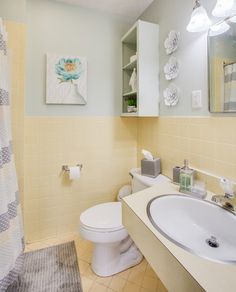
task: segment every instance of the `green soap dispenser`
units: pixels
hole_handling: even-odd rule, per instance
[[[188,160],[184,160],[184,166],[180,171],[180,192],[190,192],[193,185],[194,170],[190,169],[188,165]]]

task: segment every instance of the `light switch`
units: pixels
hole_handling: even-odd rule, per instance
[[[197,91],[192,91],[192,108],[194,109],[198,109],[202,108],[202,91],[200,90],[195,90]]]

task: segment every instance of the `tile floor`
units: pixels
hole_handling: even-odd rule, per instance
[[[80,238],[78,235],[71,234],[69,235],[63,236],[29,244],[26,245],[25,253],[27,252],[56,245],[62,243],[74,240],[76,245],[77,254],[83,289],[83,292],[129,292],[166,292],[166,289],[158,277],[152,269],[145,259],[138,265],[125,271],[113,276],[104,278],[96,276],[91,269],[92,244],[89,242]]]

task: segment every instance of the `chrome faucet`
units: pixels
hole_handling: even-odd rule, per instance
[[[212,197],[212,201],[218,203],[225,209],[229,210],[230,211],[234,211],[235,213],[236,209],[236,200],[235,196],[231,197],[228,196],[228,194],[223,195],[225,196],[221,195],[216,195]]]
[[[220,180],[220,184],[224,191],[225,195],[216,195],[212,197],[212,201],[217,203],[221,205],[224,209],[226,209],[230,211],[236,212],[236,198],[233,189],[233,183],[230,181],[224,178],[223,178]]]

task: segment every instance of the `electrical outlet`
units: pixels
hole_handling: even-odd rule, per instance
[[[196,91],[192,91],[192,108],[194,109],[198,109],[202,108],[202,91],[200,90],[194,90]]]

